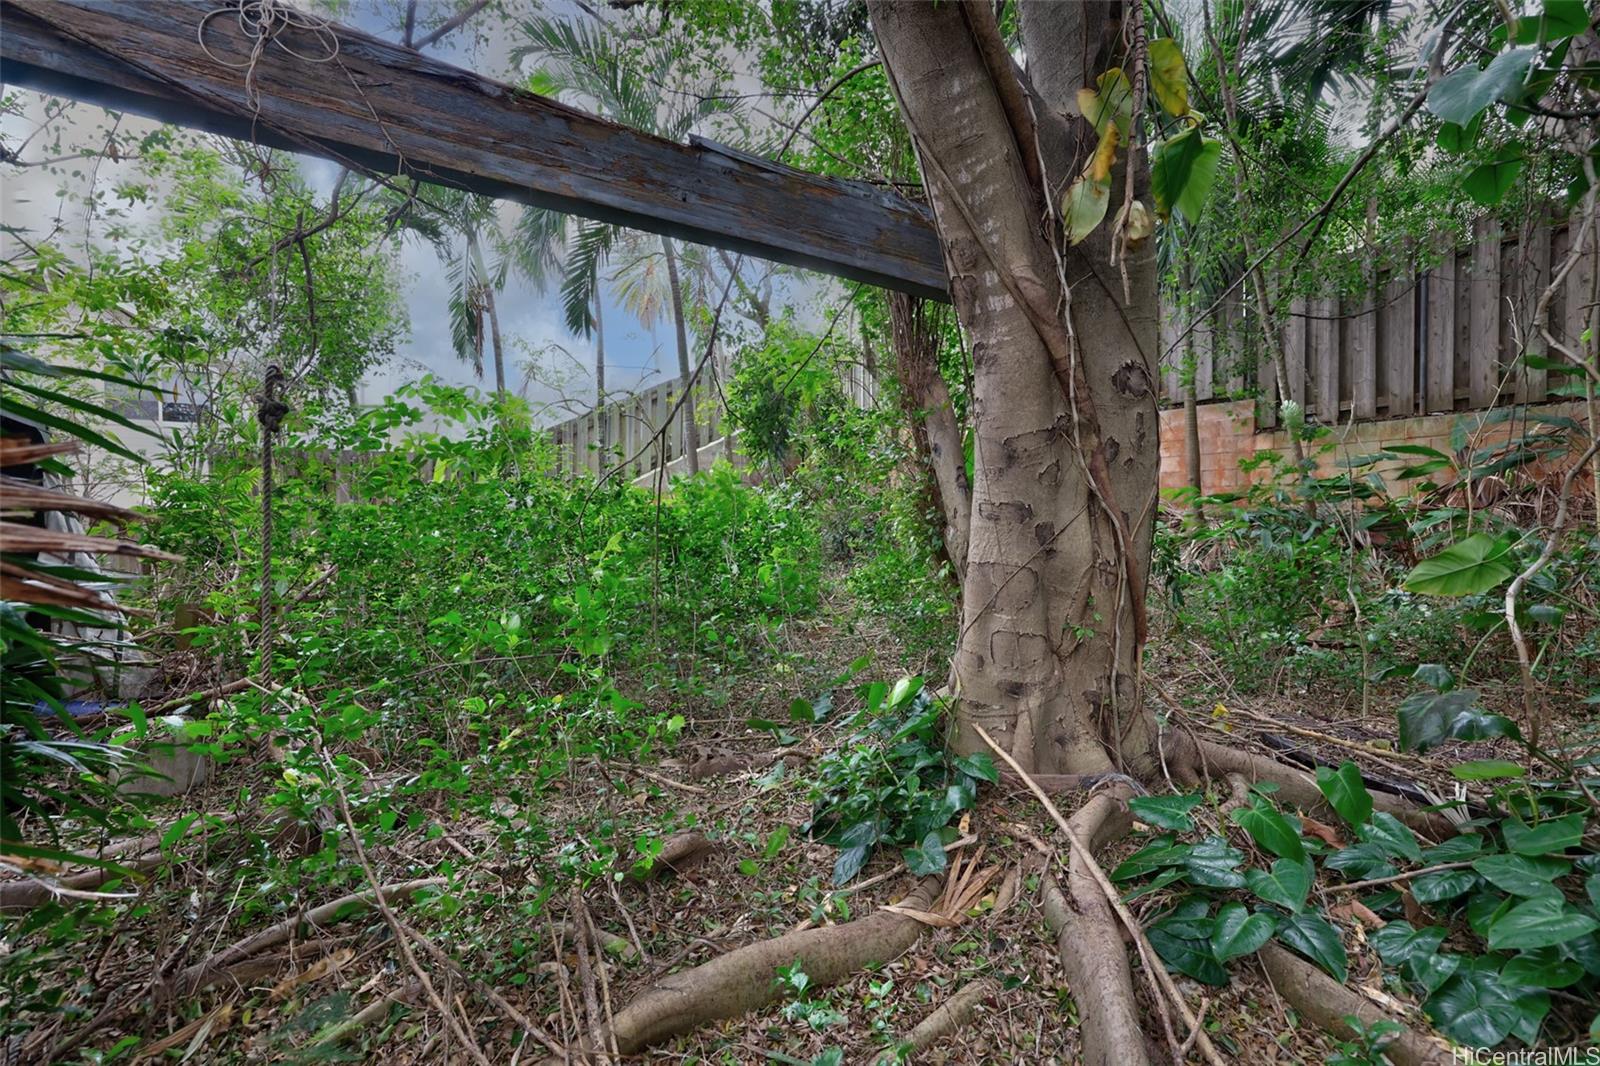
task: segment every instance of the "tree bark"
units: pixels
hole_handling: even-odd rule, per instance
[[[685,439],[689,473],[694,475],[699,473],[699,434],[684,315],[681,283],[676,252],[670,237],[662,237],[662,245],[666,261],[676,339],[680,378],[685,394],[682,412],[685,423]]]
[[[1128,263],[1129,300],[1109,265],[1109,227],[1063,256],[1071,293],[1064,290],[1052,241],[1038,221],[1045,193],[1030,182],[1022,148],[1033,151],[1032,123],[1019,130],[998,79],[1017,77],[1008,63],[992,74],[977,34],[994,32],[986,5],[868,2],[894,92],[923,166],[959,319],[972,340],[975,458],[962,631],[954,666],[959,707],[954,748],[971,752],[984,747],[971,726],[982,725],[1028,770],[1049,773],[1151,770],[1153,721],[1138,705],[1137,667],[1156,493],[1158,429],[1153,391],[1156,313],[1155,266],[1147,248]],[[1023,37],[1037,97],[1044,182],[1051,194],[1073,177],[1094,132],[1076,108],[1076,91],[1119,60],[1114,51],[1127,5],[1023,4]],[[1119,165],[1108,219],[1116,217],[1125,175]],[[1148,185],[1143,158],[1134,153],[1136,195]],[[1062,380],[1081,382],[1067,397]]]
[[[927,319],[924,301],[906,294],[888,292],[892,344],[901,391],[901,405],[910,422],[919,459],[928,467],[930,495],[940,520],[944,550],[958,581],[965,581],[971,513],[971,488],[967,474],[961,431],[952,406],[948,388],[937,366],[938,338]]]
[[[605,373],[606,365],[601,295],[596,285],[593,310],[596,352],[595,359],[596,399],[595,410],[598,423],[597,428],[601,473],[609,461],[609,421],[606,410],[606,394]]]
[[[496,394],[503,395],[506,391],[506,381],[502,337],[493,288],[493,284],[485,284],[484,289],[485,305],[490,324],[495,368]]]

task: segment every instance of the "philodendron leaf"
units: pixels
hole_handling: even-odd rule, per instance
[[[1451,771],[1453,776],[1462,781],[1476,781],[1525,776],[1526,770],[1519,764],[1503,760],[1478,760],[1461,763],[1453,767]]]
[[[1270,872],[1252,868],[1244,872],[1248,889],[1262,899],[1292,912],[1298,912],[1303,909],[1312,881],[1313,869],[1309,859],[1299,860],[1279,859],[1273,863]]]
[[[1415,566],[1404,582],[1406,590],[1430,595],[1457,596],[1473,595],[1489,591],[1510,578],[1516,572],[1510,557],[1511,541],[1508,537],[1494,538],[1479,532],[1468,537]]]
[[[1488,945],[1491,950],[1527,950],[1558,945],[1584,936],[1600,928],[1600,922],[1579,911],[1558,896],[1542,896],[1520,903],[1495,921],[1489,928]]]
[[[1338,929],[1319,914],[1304,912],[1287,917],[1278,924],[1277,937],[1288,946],[1315,962],[1343,984],[1347,975],[1347,955]]]
[[[1521,174],[1526,161],[1520,153],[1510,154],[1502,153],[1494,159],[1477,166],[1463,178],[1462,188],[1475,202],[1486,207],[1498,206]]]
[[[1204,138],[1197,128],[1192,127],[1158,144],[1152,154],[1151,172],[1152,190],[1159,216],[1167,217],[1175,210],[1191,222],[1197,222],[1215,179],[1222,152],[1222,142]]]
[[[1319,766],[1316,771],[1317,785],[1336,812],[1352,827],[1358,827],[1365,823],[1372,814],[1373,801],[1362,780],[1359,768],[1352,761],[1346,761],[1337,770]]]
[[[1442,927],[1426,926],[1419,929],[1402,920],[1394,920],[1369,935],[1369,941],[1385,963],[1397,968],[1414,957],[1434,954],[1448,935],[1448,930]]]
[[[1130,799],[1128,805],[1133,814],[1138,820],[1160,828],[1182,832],[1192,830],[1196,827],[1187,812],[1203,801],[1200,795],[1178,796],[1144,796]]]
[[[1221,907],[1216,917],[1211,939],[1212,952],[1216,959],[1223,962],[1255,952],[1271,938],[1277,923],[1271,914],[1263,912],[1252,913],[1240,902],[1228,902]]]
[[[1186,67],[1182,51],[1176,40],[1169,38],[1150,40],[1148,47],[1148,62],[1152,91],[1161,105],[1171,116],[1179,118],[1188,113],[1188,87]]]
[[[1546,820],[1534,826],[1528,826],[1510,819],[1505,820],[1502,825],[1508,849],[1516,854],[1532,856],[1558,854],[1578,845],[1583,835],[1585,820],[1581,814],[1575,813],[1564,817]]]
[[[1207,918],[1185,918],[1173,915],[1151,926],[1145,933],[1157,953],[1170,968],[1203,983],[1219,986],[1227,985],[1228,973],[1215,956],[1211,947],[1211,936],[1215,927],[1214,920]]]
[[[1254,806],[1236,809],[1230,818],[1248,833],[1256,844],[1272,854],[1295,861],[1302,861],[1306,856],[1304,845],[1296,828],[1286,817],[1264,801],[1258,801]]]
[[[1471,868],[1497,888],[1512,895],[1527,898],[1544,898],[1560,900],[1563,892],[1552,882],[1570,869],[1570,863],[1560,860],[1517,855],[1491,855],[1475,860]]]
[[[1405,698],[1398,710],[1399,737],[1401,748],[1408,751],[1424,751],[1447,739],[1479,740],[1500,737],[1520,738],[1520,731],[1510,719],[1483,711],[1478,705],[1478,693],[1470,688],[1448,692],[1419,692]]]
[[[1388,857],[1401,856],[1418,862],[1421,858],[1421,849],[1413,832],[1390,813],[1379,812],[1374,814],[1370,823],[1359,830],[1360,839],[1364,842],[1374,844]]]
[[[917,876],[933,875],[943,872],[947,865],[947,858],[940,832],[936,830],[928,833],[917,847],[905,850],[904,859],[909,872]]]
[[[1243,852],[1231,846],[1222,837],[1210,836],[1193,846],[1186,858],[1184,863],[1190,882],[1196,885],[1219,888],[1245,888],[1246,878],[1236,869],[1244,860]]]
[[[1461,1044],[1474,1047],[1492,1047],[1500,1043],[1518,1023],[1522,1013],[1516,1001],[1517,990],[1506,986],[1496,974],[1473,969],[1467,969],[1456,974],[1425,1002],[1424,1011],[1442,1033]]]
[[[1454,71],[1439,80],[1428,93],[1427,107],[1445,121],[1465,126],[1487,107],[1511,94],[1523,84],[1529,66],[1537,54],[1537,48],[1513,48],[1499,55],[1484,69],[1468,67]]]

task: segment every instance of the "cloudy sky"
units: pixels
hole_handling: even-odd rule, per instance
[[[537,406],[556,404],[562,395],[586,401],[593,396],[593,341],[566,332],[557,293],[540,293],[514,272],[496,301],[508,354],[507,382]],[[396,360],[372,375],[363,388],[364,399],[374,399],[425,373],[459,384],[482,384],[455,355],[450,339],[445,267],[433,249],[420,241],[407,240],[400,251],[411,331]],[[46,234],[60,221],[63,235],[84,233],[83,211],[75,199],[88,184],[88,173],[62,175],[41,169],[7,170],[0,178],[0,209],[7,224]],[[670,323],[658,323],[652,331],[640,327],[608,292],[605,303],[608,390],[629,390],[661,381],[676,372],[676,352]],[[536,10],[553,17],[588,17],[568,1],[504,0],[499,16],[488,12],[429,48],[429,54],[504,81],[514,77],[506,15]],[[399,40],[402,5],[398,0],[359,0],[342,6],[340,19],[380,36]],[[62,124],[61,150],[98,149],[103,143],[106,111],[80,102]],[[3,143],[14,147],[42,118],[42,96],[23,93],[24,114],[0,120]],[[325,195],[338,177],[336,164],[305,156],[300,165],[309,182]],[[456,0],[421,0],[418,26],[432,26],[459,8]],[[118,170],[131,177],[136,163],[101,159],[95,181],[106,184],[118,180]],[[544,381],[529,382],[520,364],[541,357]],[[558,421],[567,416],[552,407],[541,421]],[[502,214],[508,223],[518,208],[507,205]],[[124,118],[125,132],[143,120]],[[558,390],[548,384],[550,378],[562,383]]]

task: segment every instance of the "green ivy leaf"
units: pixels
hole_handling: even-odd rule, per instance
[[[1263,912],[1252,913],[1240,902],[1227,902],[1220,908],[1211,937],[1211,946],[1214,957],[1221,962],[1253,953],[1271,939],[1277,923],[1271,914]]]
[[[1362,780],[1359,768],[1352,761],[1346,761],[1337,770],[1320,766],[1316,770],[1317,785],[1333,808],[1351,827],[1359,827],[1367,821],[1373,811],[1373,801]]]
[[[1506,962],[1500,973],[1502,981],[1507,985],[1546,988],[1564,988],[1576,983],[1583,978],[1585,972],[1583,966],[1575,960],[1563,958],[1555,948],[1542,948],[1522,954]]]
[[[1154,949],[1168,967],[1205,984],[1221,986],[1228,984],[1228,973],[1212,952],[1210,937],[1215,923],[1210,919],[1168,917],[1153,925],[1145,933]]]
[[[1252,807],[1234,809],[1230,819],[1245,830],[1256,844],[1272,854],[1296,861],[1304,860],[1306,856],[1304,845],[1296,828],[1287,818],[1266,802],[1258,800]]]
[[[1427,100],[1427,108],[1444,120],[1464,127],[1490,105],[1504,98],[1520,88],[1537,53],[1536,48],[1515,48],[1498,56],[1485,68],[1466,67],[1452,72],[1439,80],[1430,91]]]
[[[1145,823],[1165,829],[1179,831],[1192,831],[1196,826],[1187,813],[1202,801],[1202,797],[1198,795],[1180,796],[1143,796],[1130,799],[1128,805],[1135,817]]]
[[[1600,929],[1600,923],[1565,902],[1559,895],[1529,899],[1514,907],[1489,927],[1488,945],[1491,950],[1530,949],[1558,945]]]
[[[1476,144],[1482,125],[1483,120],[1481,114],[1464,126],[1451,122],[1443,122],[1436,136],[1436,145],[1448,153],[1459,155],[1468,152]]]
[[[1250,891],[1262,899],[1293,912],[1302,911],[1313,879],[1313,867],[1309,859],[1298,861],[1279,859],[1273,863],[1270,872],[1254,868],[1248,869],[1245,873],[1246,884]]]
[[[1217,836],[1208,836],[1191,848],[1184,861],[1189,880],[1195,885],[1219,888],[1243,888],[1246,883],[1245,877],[1236,869],[1244,860],[1243,852],[1229,845],[1224,838]]]
[[[1478,693],[1474,690],[1464,689],[1448,692],[1418,692],[1406,698],[1397,711],[1400,744],[1403,750],[1423,752],[1449,738],[1474,740],[1501,737],[1521,738],[1515,723],[1501,716],[1487,713],[1478,706]]]
[[[1347,976],[1347,956],[1339,931],[1320,914],[1303,912],[1288,917],[1278,924],[1277,936],[1283,943],[1316,963],[1343,984]]]
[[[1398,967],[1416,957],[1434,955],[1448,935],[1448,930],[1442,927],[1430,926],[1415,928],[1407,921],[1395,920],[1372,932],[1369,937],[1370,942],[1383,961],[1390,966]]]
[[[1403,583],[1408,591],[1431,595],[1452,596],[1474,595],[1489,591],[1510,578],[1516,571],[1510,560],[1511,541],[1509,537],[1493,538],[1480,532],[1468,537],[1414,567]]]
[[[1130,856],[1110,872],[1110,880],[1123,881],[1145,876],[1165,867],[1184,865],[1194,845],[1186,844],[1172,844],[1170,836],[1163,841],[1151,844]]]
[[[1479,877],[1468,870],[1450,870],[1430,874],[1414,879],[1410,884],[1415,899],[1424,905],[1453,899],[1465,894],[1478,884]]]
[[[1324,860],[1326,867],[1344,874],[1351,879],[1367,879],[1391,876],[1399,871],[1387,859],[1384,853],[1377,846],[1366,843],[1357,843],[1332,854]]]
[[[1517,991],[1507,987],[1496,974],[1468,968],[1454,976],[1425,1002],[1424,1011],[1440,1030],[1457,1043],[1474,1047],[1494,1047],[1508,1036],[1523,1015],[1516,998]]]
[[[1511,819],[1504,820],[1501,824],[1508,849],[1516,854],[1532,856],[1558,854],[1579,845],[1584,831],[1584,816],[1575,813],[1564,817],[1546,820],[1534,826],[1529,826]]]

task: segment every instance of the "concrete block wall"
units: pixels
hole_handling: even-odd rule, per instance
[[[1531,428],[1519,419],[1483,425],[1486,410],[1360,422],[1337,428],[1331,438],[1321,439],[1312,446],[1321,450],[1330,440],[1335,446],[1316,455],[1318,473],[1325,476],[1341,472],[1340,460],[1377,451],[1386,445],[1404,443],[1425,445],[1451,455],[1455,422],[1465,419],[1474,449],[1500,443]],[[1247,473],[1239,464],[1264,450],[1288,455],[1288,435],[1282,430],[1257,431],[1254,422],[1254,402],[1244,400],[1202,404],[1198,409],[1202,486],[1207,493],[1244,491],[1253,480],[1264,480],[1268,472]],[[1183,408],[1175,407],[1160,411],[1161,489],[1176,489],[1189,485]],[[1538,413],[1584,420],[1583,403],[1575,401],[1533,406]],[[1391,492],[1406,492],[1409,483],[1385,479]],[[1379,464],[1377,471],[1386,474],[1405,464]]]

